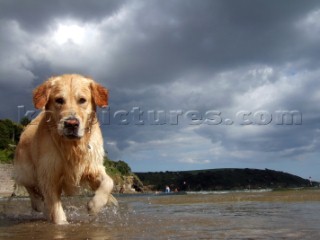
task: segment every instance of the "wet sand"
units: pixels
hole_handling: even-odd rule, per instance
[[[96,217],[88,217],[85,206],[88,198],[79,197],[67,198],[63,201],[70,225],[58,226],[46,222],[41,214],[31,212],[29,198],[14,198],[10,200],[6,198],[0,199],[0,239],[112,239],[320,239],[320,190],[292,190],[290,191],[254,192],[239,192],[193,193],[185,195],[143,195],[117,196],[119,203],[119,208],[113,207],[107,207]]]

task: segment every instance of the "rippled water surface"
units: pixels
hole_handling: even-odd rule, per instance
[[[85,206],[88,198],[79,197],[67,198],[63,200],[64,205],[70,225],[58,226],[46,222],[41,214],[31,212],[29,198],[0,198],[0,239],[124,239],[320,239],[320,190],[300,191],[268,192],[240,192],[218,193],[196,193],[184,195],[167,195],[163,196],[147,195],[116,196],[119,202],[119,208],[113,207],[107,207],[95,218],[88,216]]]

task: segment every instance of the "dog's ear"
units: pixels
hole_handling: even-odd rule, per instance
[[[108,94],[108,89],[105,88],[101,85],[95,82],[94,81],[91,85],[92,96],[94,101],[97,106],[102,107],[107,107],[108,105],[108,98],[109,92]]]
[[[42,109],[47,103],[49,98],[50,90],[48,81],[45,82],[34,89],[33,94],[33,102],[36,109]]]

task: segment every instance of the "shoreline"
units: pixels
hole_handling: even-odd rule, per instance
[[[316,201],[320,201],[320,188],[315,187],[313,188],[302,188],[280,189],[282,190],[274,189],[247,190],[223,191],[201,191],[197,192],[193,191],[191,192],[165,193],[150,192],[146,193],[126,193],[122,194],[118,193],[112,194],[116,198],[138,198],[142,200],[151,198],[155,200],[160,199],[170,201],[173,196],[178,199],[183,198],[187,195],[194,199],[194,202],[189,202],[191,203],[206,202],[206,198],[214,198],[214,202],[218,203],[221,202],[295,202]],[[29,195],[16,195],[16,196],[1,194],[0,192],[0,200],[23,199],[29,199]],[[63,196],[62,199],[85,198],[89,198],[93,195],[80,195],[67,196]]]
[[[304,193],[308,191],[313,192],[319,191],[319,198],[315,198],[320,201],[320,190],[319,186],[314,186],[312,187],[307,187],[285,188],[261,188],[241,189],[225,190],[203,191],[183,191],[167,193],[163,192],[155,191],[140,192],[124,193],[113,193],[116,197],[135,196],[161,196],[182,195],[186,195],[184,194],[193,195],[191,194],[200,195],[198,194],[204,195],[208,194],[212,195],[219,195],[232,194],[236,195],[237,193],[241,194],[246,193],[250,194],[257,193],[274,192],[281,193],[304,192]],[[15,183],[12,177],[13,164],[0,164],[0,179],[1,183],[0,188],[0,198],[9,197],[14,193],[17,192],[15,188]],[[24,193],[19,193],[19,186],[17,196],[28,196]],[[82,196],[81,194],[77,196]]]

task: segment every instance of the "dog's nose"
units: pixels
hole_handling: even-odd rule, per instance
[[[70,119],[66,119],[64,123],[64,127],[67,128],[75,129],[79,127],[79,120],[75,118],[68,118]]]

